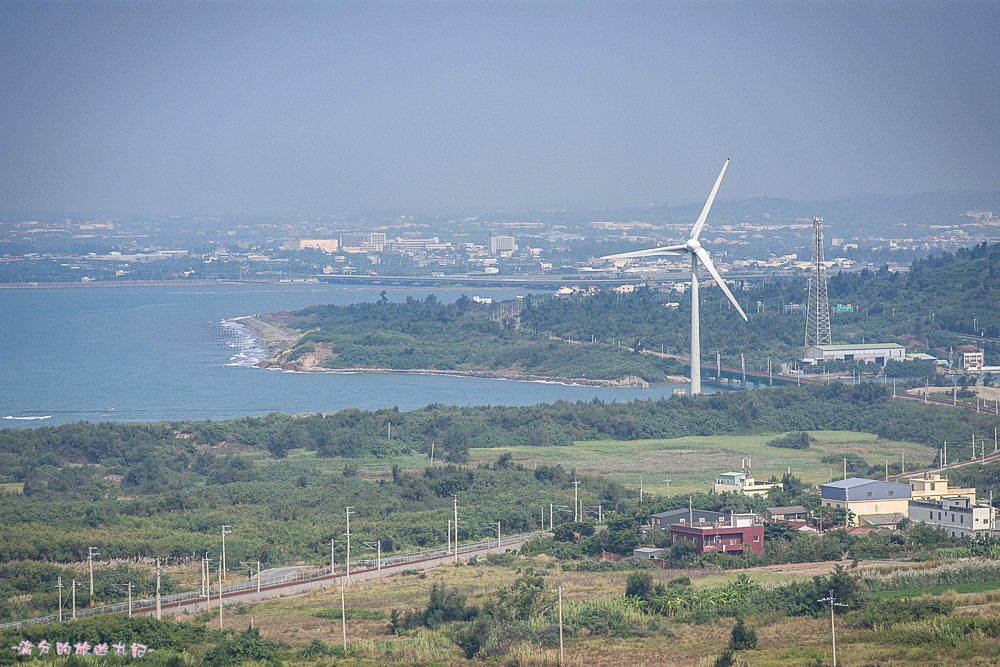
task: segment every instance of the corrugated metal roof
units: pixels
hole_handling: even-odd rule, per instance
[[[875,343],[871,344],[866,344],[816,345],[810,346],[825,351],[854,350],[877,349],[904,349],[904,346],[893,343]]]

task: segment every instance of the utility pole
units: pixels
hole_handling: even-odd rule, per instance
[[[643,476],[644,475],[640,474],[640,503],[642,502],[644,494],[643,489]]]
[[[947,466],[948,462],[948,459],[947,440],[944,441],[943,450],[943,466]]]
[[[343,577],[341,580],[341,600],[342,622],[342,637],[343,647],[346,652],[347,647],[346,626],[346,615],[345,592],[345,583]]]
[[[162,616],[161,611],[161,569],[160,558],[157,556],[156,565],[156,619],[160,621]],[[220,584],[220,596],[221,594],[221,582]]]
[[[433,466],[434,462],[435,446],[435,441],[432,440],[431,450],[430,461],[431,466]]]
[[[454,540],[454,560],[457,564],[459,560],[459,543],[458,520],[458,507],[457,494],[454,498],[454,518],[453,522],[455,539]]]
[[[224,578],[224,573],[223,562],[220,556],[219,575],[219,598],[218,602],[219,608],[219,627],[221,631],[223,628],[223,609],[224,605],[223,600],[224,584],[223,586]]]
[[[847,459],[845,456],[843,459],[843,479],[846,480],[847,478]]]
[[[206,610],[210,613],[212,608],[211,595],[211,580],[210,567],[211,561],[207,550],[203,559],[204,596],[206,600]]]
[[[560,667],[564,664],[564,653],[563,630],[563,610],[562,599],[563,587],[561,583],[557,590],[558,596],[559,633],[559,649],[560,653],[559,662]]]
[[[226,555],[225,538],[226,535],[232,532],[230,525],[223,525],[221,530],[222,538],[222,548],[220,566],[222,569],[222,580],[224,583],[227,579],[226,575],[227,567]]]
[[[63,618],[62,607],[62,592],[63,586],[61,576],[58,577],[56,588],[58,592],[58,621],[62,622]]]
[[[350,517],[353,513],[353,507],[349,505],[346,509],[346,584],[350,584],[350,566],[351,542],[350,521]]]
[[[578,490],[580,482],[575,479],[572,483],[574,486],[574,522],[578,522],[582,519],[580,518],[578,508],[579,504],[578,495]]]
[[[549,531],[553,530],[553,505],[554,504],[550,503],[549,512]]]
[[[598,504],[598,523],[603,523],[603,513],[602,504]]]
[[[666,497],[669,498],[670,496],[670,491],[669,486],[672,480],[670,479],[663,479],[665,480],[661,480],[666,484]]]
[[[497,524],[497,544],[498,550],[501,546],[501,523],[498,519]]]
[[[846,607],[847,605],[836,602],[832,589],[830,589],[828,597],[816,601],[830,606],[831,621],[832,655],[833,667],[836,667],[837,663],[836,640],[835,623],[834,619],[835,613],[835,607]]]
[[[330,571],[331,575],[335,574],[335,538],[331,537],[330,544],[330,552],[331,556],[330,561]]]
[[[76,581],[74,578],[72,581],[72,613],[71,618],[76,619]]]
[[[376,542],[364,542],[364,548],[374,551],[376,555],[373,561],[373,565],[377,571],[381,571],[381,540],[377,540]]]
[[[260,593],[261,589],[261,561],[257,559],[257,593]]]
[[[745,359],[744,354],[742,351],[740,354],[740,360],[742,379],[741,385],[745,386],[746,382],[746,376]]]
[[[128,583],[128,616],[131,617],[132,615],[132,599],[133,601],[132,592],[132,583],[130,580]]]
[[[93,557],[100,554],[96,547],[88,547],[88,557],[89,579],[89,605],[92,609],[95,605],[94,588],[93,561]]]

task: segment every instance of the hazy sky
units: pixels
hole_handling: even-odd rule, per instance
[[[689,203],[703,199],[725,157],[733,161],[719,199],[767,196],[813,199],[861,193],[907,193],[941,189],[1000,190],[1000,3],[840,2],[691,3],[419,2],[387,3],[51,2],[0,2],[0,208],[168,213],[281,213],[357,211],[366,209],[489,210]]]

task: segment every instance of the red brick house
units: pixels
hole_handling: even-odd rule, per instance
[[[670,527],[672,544],[685,540],[692,543],[697,554],[713,552],[741,554],[750,551],[758,555],[763,554],[764,528],[759,516],[755,514],[737,514],[733,513],[718,521],[699,523],[671,523]]]

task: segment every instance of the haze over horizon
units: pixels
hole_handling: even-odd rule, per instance
[[[16,1],[0,4],[0,124],[0,209],[272,214],[314,210],[540,210],[682,205],[703,200],[724,158],[733,159],[719,201],[766,197],[808,200],[935,191],[1000,191],[1000,49],[996,49],[1000,4],[994,2],[793,4],[649,3],[285,3],[45,3]]]

